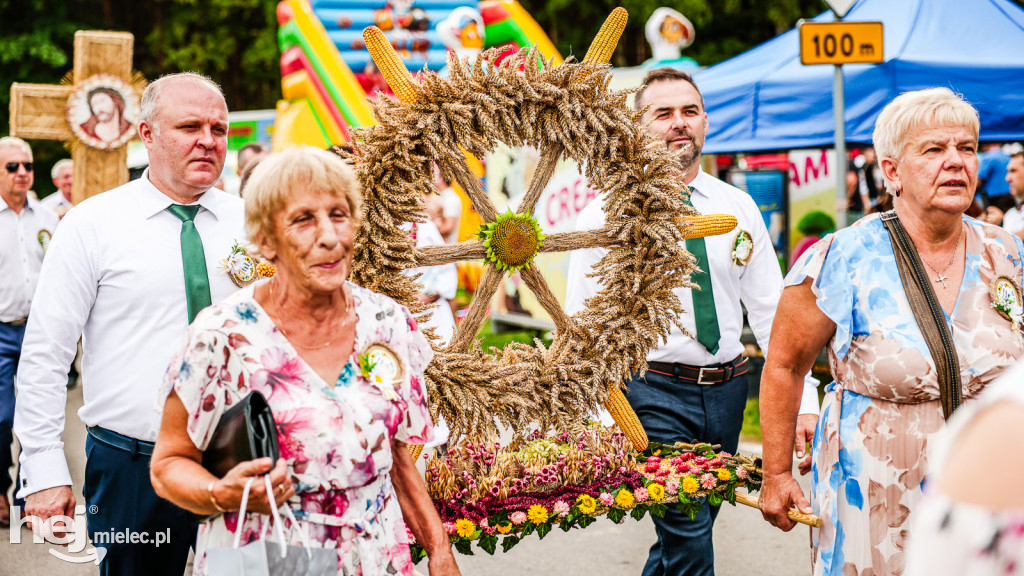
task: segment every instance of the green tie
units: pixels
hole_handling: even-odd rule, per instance
[[[211,303],[210,289],[204,251],[202,241],[193,221],[200,208],[198,205],[182,205],[172,204],[167,209],[182,221],[180,240],[188,309],[188,319],[191,324],[198,312]]]
[[[691,290],[694,312],[697,340],[712,354],[716,354],[719,348],[720,332],[712,287],[705,238],[686,239],[686,249],[694,256],[701,271],[691,273],[691,281],[698,286],[699,290]],[[685,201],[687,205],[692,206],[690,198],[686,196]],[[690,188],[692,196],[694,189]]]

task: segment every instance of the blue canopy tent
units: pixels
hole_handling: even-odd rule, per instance
[[[944,85],[961,94],[980,111],[982,140],[994,141],[1024,140],[1024,10],[1009,0],[858,0],[843,21],[881,21],[884,25],[884,63],[876,65],[844,65],[845,126],[847,142],[870,144],[876,117],[884,106],[902,92]],[[835,124],[832,107],[833,66],[800,64],[798,30],[793,29],[743,54],[697,73],[695,78],[704,96],[711,126],[704,150],[712,153],[792,149],[833,145]],[[834,21],[831,11],[814,18],[815,22]]]

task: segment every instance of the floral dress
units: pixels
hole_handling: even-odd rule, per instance
[[[941,428],[944,421],[935,366],[902,287],[890,238],[879,217],[875,214],[821,240],[802,256],[786,278],[786,286],[797,285],[810,277],[818,308],[837,325],[827,351],[834,383],[828,384],[812,446],[812,506],[825,524],[812,530],[813,574],[865,576],[902,573],[908,519],[920,495],[928,462],[925,453],[929,437]],[[1019,292],[1022,278],[1021,255],[1024,243],[1001,229],[965,217],[966,266],[955,307],[946,317],[959,356],[963,398],[970,399],[1024,353],[1024,337],[991,304],[990,288],[998,277],[1009,279]]]
[[[199,450],[205,449],[223,412],[251,390],[260,391],[268,400],[276,420],[281,458],[286,459],[297,493],[289,503],[299,521],[297,527],[287,526],[284,532],[290,544],[302,544],[299,529],[315,544],[338,549],[338,574],[372,576],[387,574],[413,575],[408,532],[388,473],[392,465],[391,440],[420,445],[430,440],[432,427],[426,401],[423,374],[433,352],[407,309],[388,298],[349,283],[357,316],[354,351],[336,383],[326,383],[307,365],[253,297],[254,285],[240,291],[225,301],[204,310],[190,327],[186,344],[170,365],[159,398],[165,398],[173,388],[189,413],[187,432]],[[206,574],[205,551],[211,547],[232,547],[239,514],[228,513],[201,524],[197,538],[195,574]],[[359,356],[370,346],[384,344],[400,359],[405,376],[393,385],[361,374]],[[246,514],[241,544],[257,540],[268,518],[258,514]]]
[[[948,458],[954,444],[968,426],[974,423],[982,410],[997,403],[1013,403],[1024,407],[1024,364],[1018,364],[979,396],[977,401],[957,412],[947,428],[934,440],[929,450],[929,482],[913,519],[907,557],[907,576],[1024,576],[1024,508],[1012,508],[996,511],[980,506],[954,501],[948,496],[933,489],[939,477],[948,466]],[[1001,481],[991,487],[1003,490],[1008,483],[1011,489],[1020,480],[997,473]],[[1020,454],[1006,454],[1012,458]]]

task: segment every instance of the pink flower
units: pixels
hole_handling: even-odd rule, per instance
[[[674,478],[670,478],[665,484],[666,492],[670,494],[677,494],[679,490],[680,484],[678,480]]]
[[[554,514],[559,515],[565,514],[569,512],[571,507],[565,501],[559,500],[554,504],[553,509]]]
[[[718,454],[718,458],[727,458],[732,456],[730,453],[726,452],[723,451]]]
[[[694,458],[694,460],[695,464],[702,465],[708,462],[708,458],[701,456],[699,456]]]
[[[668,476],[671,472],[671,470],[667,468],[663,468],[665,469],[661,469],[657,472],[656,472],[655,476],[660,478],[663,477]]]
[[[443,527],[445,531],[448,535],[452,535],[457,533],[455,525],[453,522],[444,522]]]
[[[742,467],[737,467],[736,470],[736,474],[737,478],[744,479],[748,477],[748,473],[746,469]]]
[[[687,452],[680,455],[680,457],[684,462],[692,459],[695,457],[693,453],[689,452]]]
[[[660,467],[660,462],[650,462],[650,461],[646,463],[644,468],[645,472],[650,473],[656,472]]]
[[[634,492],[635,501],[639,503],[645,502],[649,498],[649,493],[647,489],[643,487],[638,487]]]
[[[657,456],[651,456],[647,458],[646,462],[649,464],[653,463],[658,464],[660,464],[661,460],[661,458]]]
[[[611,494],[606,492],[602,492],[598,498],[602,505],[611,506],[614,502],[614,498]]]
[[[719,468],[722,466],[722,462],[720,459],[716,458],[711,460],[707,463],[709,469],[714,468]]]
[[[685,464],[682,464],[677,467],[676,468],[676,472],[680,474],[683,474],[690,471],[691,467],[690,466]]]
[[[717,484],[717,480],[713,474],[709,473],[706,473],[701,476],[700,480],[702,487],[709,490],[714,488]]]
[[[521,525],[527,521],[527,514],[522,511],[515,511],[510,516],[510,520],[513,524],[517,525]]]
[[[488,528],[488,519],[486,518],[482,518],[478,523],[479,527],[484,529]]]
[[[686,461],[682,457],[678,456],[676,457],[675,457],[670,460],[670,464],[673,466],[677,466],[681,465]]]

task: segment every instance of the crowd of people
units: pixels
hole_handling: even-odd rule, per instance
[[[354,170],[341,155],[302,146],[274,154],[255,145],[239,152],[240,199],[214,188],[225,163],[229,114],[220,88],[203,76],[182,72],[153,81],[143,94],[138,131],[151,160],[142,177],[71,207],[73,166],[67,161],[53,167],[56,199],[34,200],[32,149],[20,138],[0,138],[0,523],[9,522],[9,488],[28,517],[74,516],[76,501],[62,443],[67,375],[82,338],[83,421],[87,427],[85,490],[89,532],[164,532],[172,536],[163,546],[111,543],[100,565],[101,574],[182,574],[191,548],[196,574],[218,574],[216,550],[260,541],[280,507],[284,547],[331,549],[338,574],[414,574],[409,548],[412,538],[427,552],[430,575],[459,574],[448,537],[406,446],[438,441],[427,405],[424,371],[433,356],[429,342],[405,306],[347,281],[363,204]],[[626,383],[628,400],[654,442],[705,440],[735,453],[746,403],[750,362],[739,339],[746,321],[767,359],[760,386],[765,478],[759,501],[766,520],[784,530],[793,529],[788,510],[820,515],[823,525],[810,531],[814,575],[1017,573],[1024,571],[1020,495],[994,496],[981,465],[1000,461],[994,442],[1019,443],[1023,398],[1011,368],[1024,352],[1022,296],[1024,153],[1005,162],[1006,202],[979,150],[979,114],[959,96],[943,88],[906,93],[887,105],[878,118],[873,144],[852,172],[849,209],[867,214],[836,233],[834,220],[807,220],[808,241],[785,278],[756,204],[751,197],[701,169],[701,152],[711,125],[698,84],[685,72],[664,68],[649,71],[635,97],[644,128],[676,157],[688,204],[700,212],[734,214],[738,229],[724,235],[685,241],[698,266],[688,286],[674,289],[686,311],[663,343],[648,353],[646,369]],[[275,414],[281,458],[241,462],[219,477],[203,467],[203,455],[222,416],[251,391],[263,393]],[[718,508],[705,506],[694,519],[671,510],[655,520],[656,536],[643,575],[714,575],[713,527]],[[457,241],[462,203],[438,170],[435,195],[426,197],[426,222],[407,226],[417,246]],[[445,341],[457,327],[449,305],[457,283],[453,266],[415,270],[425,285],[421,300],[435,304],[431,327]],[[566,311],[575,313],[602,287],[591,274],[606,251],[594,248],[572,252],[567,277]],[[272,277],[241,281],[218,264],[239,249],[276,268]],[[825,348],[833,377],[821,405],[811,367]],[[602,229],[606,218],[600,197],[579,213],[576,230]],[[794,467],[813,476],[809,500],[795,479]],[[12,427],[21,444],[20,466],[12,477]],[[1021,466],[1011,456],[1000,474],[1017,479]],[[980,218],[971,217],[983,182]]]

